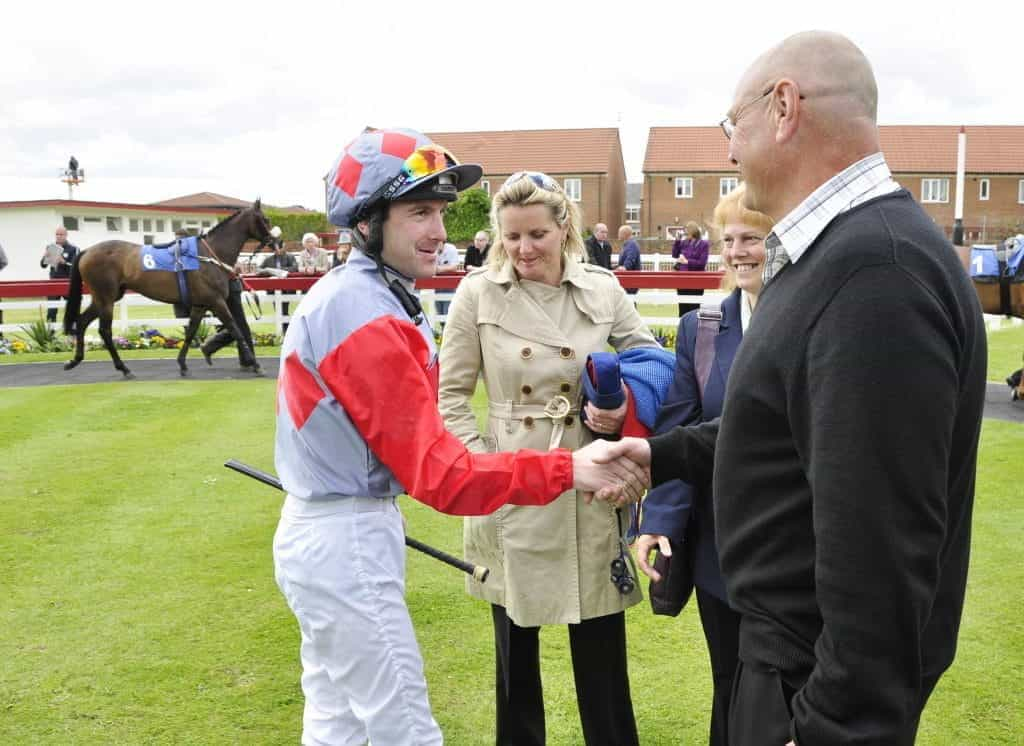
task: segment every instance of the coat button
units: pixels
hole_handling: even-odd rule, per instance
[[[521,351],[521,357],[528,360],[532,355],[532,349],[529,347],[524,347]]]
[[[534,420],[532,416],[525,416],[522,421],[524,426],[527,428],[532,428],[534,424]]]
[[[521,392],[525,395],[530,395],[532,392],[532,388],[530,385],[526,384],[521,387]]]
[[[568,347],[562,347],[560,350],[560,356],[565,359],[569,359],[573,357],[574,354],[572,349]]]
[[[567,382],[563,382],[560,386],[560,391],[563,393],[569,393],[571,390],[571,385]]]
[[[565,426],[568,427],[572,427],[574,424],[574,418],[571,416],[567,416],[565,419]]]

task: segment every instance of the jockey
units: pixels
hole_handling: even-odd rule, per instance
[[[630,464],[616,463],[613,473],[600,472],[590,459],[597,450],[471,454],[444,427],[436,406],[438,371],[433,333],[421,309],[413,281],[433,275],[436,255],[447,237],[442,220],[446,205],[481,178],[480,166],[460,163],[449,153],[413,129],[366,130],[347,145],[328,175],[328,217],[337,227],[352,228],[354,246],[347,263],[324,275],[306,295],[291,322],[283,342],[277,398],[276,468],[287,494],[274,542],[275,579],[300,625],[305,704],[302,743],[441,744],[443,739],[429,707],[421,657],[404,597],[404,528],[395,497],[404,492],[441,512],[460,515],[486,514],[505,504],[543,505],[573,486],[590,491],[625,483],[631,499],[639,494],[642,476]],[[603,451],[602,440],[591,445]]]

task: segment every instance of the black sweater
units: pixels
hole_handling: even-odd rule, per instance
[[[677,476],[692,481],[706,475],[713,459],[717,542],[730,603],[743,614],[741,657],[749,663],[774,667],[798,690],[792,701],[793,731],[801,746],[832,744],[912,744],[920,713],[939,676],[952,662],[964,598],[978,442],[985,387],[986,343],[982,314],[972,287],[949,242],[906,191],[868,201],[835,219],[796,264],[786,266],[764,290],[731,370],[721,421],[651,439],[655,482]]]

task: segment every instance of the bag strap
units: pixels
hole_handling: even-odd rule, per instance
[[[695,368],[701,399],[703,400],[705,388],[709,377],[714,356],[714,338],[719,333],[722,316],[720,305],[716,304],[702,304],[698,312],[698,325],[694,359]]]

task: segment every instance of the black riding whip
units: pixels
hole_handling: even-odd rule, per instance
[[[408,536],[405,536],[405,545],[462,571],[470,575],[479,582],[485,582],[489,574],[488,568],[470,563],[430,546]],[[233,459],[231,459],[224,463],[225,467],[241,473],[265,484],[283,491],[283,487],[279,479],[271,474]]]

